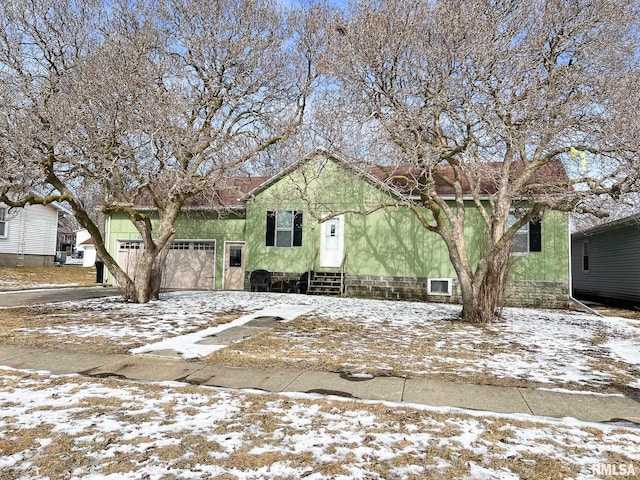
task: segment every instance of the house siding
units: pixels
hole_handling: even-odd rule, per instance
[[[574,296],[612,301],[616,301],[640,304],[640,237],[640,226],[636,221],[628,225],[622,225],[612,229],[593,233],[580,233],[572,235],[572,253],[571,257],[573,277],[573,290]],[[589,271],[582,271],[582,245],[585,240],[589,242]]]
[[[252,199],[247,206],[248,270],[262,269],[283,273],[300,273],[312,268],[318,271],[326,270],[312,263],[320,246],[321,225],[317,219],[323,211],[367,210],[379,204],[396,200],[391,195],[332,162],[325,163],[322,176],[315,178],[313,172],[318,167],[311,161],[306,171],[295,171]],[[407,209],[400,207],[382,209],[365,216],[353,213],[345,213],[344,250],[346,254],[346,270],[348,275],[415,277],[424,278],[457,277],[449,258],[447,248],[440,236],[425,229],[415,214]],[[548,211],[542,222],[542,251],[512,257],[511,281],[546,282],[568,284],[569,269],[568,258],[568,222],[566,214]],[[265,245],[267,211],[277,209],[304,210],[303,242],[301,247],[279,248]],[[483,221],[473,202],[467,202],[466,238],[468,254],[473,266],[477,263],[481,250],[487,243],[487,236]],[[294,199],[290,192],[305,192],[306,202]]]
[[[446,246],[440,236],[427,230],[413,212],[403,207],[388,207],[363,215],[352,212],[373,210],[381,204],[398,202],[394,194],[367,178],[354,174],[353,170],[320,154],[298,168],[288,171],[245,202],[244,216],[221,218],[214,214],[192,213],[181,215],[176,224],[176,239],[216,239],[216,290],[222,287],[224,241],[245,241],[245,288],[249,290],[249,279],[252,271],[265,269],[272,273],[272,282],[297,280],[307,270],[336,272],[336,268],[321,268],[319,264],[323,214],[344,212],[344,251],[346,255],[347,295],[401,299],[458,302],[460,298],[455,271],[450,261]],[[509,302],[514,305],[560,307],[568,305],[568,224],[566,213],[548,212],[542,221],[542,251],[513,256],[508,288]],[[301,211],[303,216],[300,246],[275,247],[267,237],[267,213],[279,210]],[[473,202],[467,202],[465,238],[472,265],[476,264],[484,247],[488,244],[485,224]],[[136,239],[140,236],[126,217],[113,217],[109,233],[109,250],[115,252],[117,240]],[[427,295],[429,278],[453,278],[453,292],[451,296]]]
[[[7,233],[6,238],[0,238],[0,265],[8,265],[13,266],[17,264],[17,256],[20,244],[24,238],[24,266],[50,266],[54,264],[56,250],[58,215],[58,211],[54,206],[29,205],[23,208],[15,208],[8,211]],[[24,233],[20,231],[24,228]]]
[[[245,241],[245,220],[242,215],[230,214],[222,217],[215,212],[197,211],[184,211],[175,222],[176,234],[176,240],[203,240],[216,242],[215,263],[215,288],[220,289],[222,285],[224,254],[223,247],[225,241]],[[135,240],[140,240],[139,232],[125,215],[115,215],[111,217],[106,237],[107,247],[112,256],[117,259],[118,241]],[[114,279],[107,272],[106,282],[112,284]],[[153,218],[151,223],[155,229],[157,223],[157,218]]]

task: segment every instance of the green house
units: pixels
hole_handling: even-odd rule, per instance
[[[439,236],[426,230],[412,211],[400,204],[407,193],[384,181],[380,170],[362,171],[324,150],[316,150],[273,177],[258,177],[232,182],[221,196],[228,208],[224,214],[204,206],[185,208],[176,226],[177,234],[168,258],[164,281],[167,288],[231,290],[252,288],[252,279],[267,277],[267,283],[253,286],[278,291],[296,291],[366,297],[456,302],[460,299],[456,276],[444,243]],[[568,220],[565,213],[547,212],[542,222],[525,226],[518,234],[510,276],[508,298],[511,305],[559,307],[568,304]],[[109,250],[123,267],[131,269],[142,246],[137,231],[125,217],[107,217],[105,236]],[[466,232],[471,258],[478,258],[484,235],[481,220],[470,201]]]

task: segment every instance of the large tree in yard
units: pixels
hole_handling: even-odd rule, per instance
[[[616,196],[636,186],[640,133],[639,3],[631,0],[441,0],[364,0],[351,3],[347,15],[333,27],[332,48],[335,71],[355,113],[360,115],[370,137],[393,147],[394,160],[405,167],[395,170],[386,164],[389,181],[410,187],[414,195],[407,203],[427,230],[439,235],[446,245],[459,282],[463,302],[462,320],[482,323],[497,318],[504,303],[504,293],[514,235],[525,225],[544,216],[547,210],[588,211],[591,195]],[[482,220],[486,239],[478,259],[471,259],[464,227],[472,209]]]
[[[92,234],[97,251],[129,301],[144,302],[158,298],[164,262],[175,233],[174,223],[186,201],[209,191],[211,207],[216,207],[216,185],[246,170],[255,156],[293,133],[300,123],[315,76],[315,56],[322,50],[315,45],[321,37],[318,8],[301,11],[284,11],[272,0],[82,0],[6,0],[0,4],[0,101],[3,114],[0,123],[0,196],[10,206],[58,201],[68,202],[80,224]],[[97,203],[104,214],[126,215],[137,228],[144,245],[134,276],[122,270],[108,252],[91,208]],[[87,201],[87,191],[100,193],[99,200]]]

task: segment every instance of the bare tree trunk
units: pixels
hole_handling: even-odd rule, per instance
[[[154,300],[158,300],[162,283],[163,268],[169,249],[170,242],[165,247],[154,252],[146,250],[142,253],[141,257],[136,267],[135,276],[132,282],[125,282],[124,286],[121,285],[122,293],[126,301],[137,303],[145,303]]]
[[[506,291],[510,262],[511,247],[502,249],[494,255],[487,258],[486,268],[479,268],[471,278],[467,277],[463,280],[459,274],[463,307],[459,318],[463,321],[473,323],[487,323],[499,319],[506,302]]]
[[[151,270],[151,276],[149,280],[150,286],[150,293],[149,300],[158,300],[162,284],[164,269],[169,251],[170,241],[164,248],[159,251]]]

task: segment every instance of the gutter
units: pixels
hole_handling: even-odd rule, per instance
[[[575,298],[572,294],[573,290],[572,263],[572,245],[571,232],[572,220],[570,215],[568,215],[568,254],[569,260],[568,264],[569,282],[569,300],[582,308],[589,313],[593,314],[597,316],[603,317],[603,315],[589,307]]]

